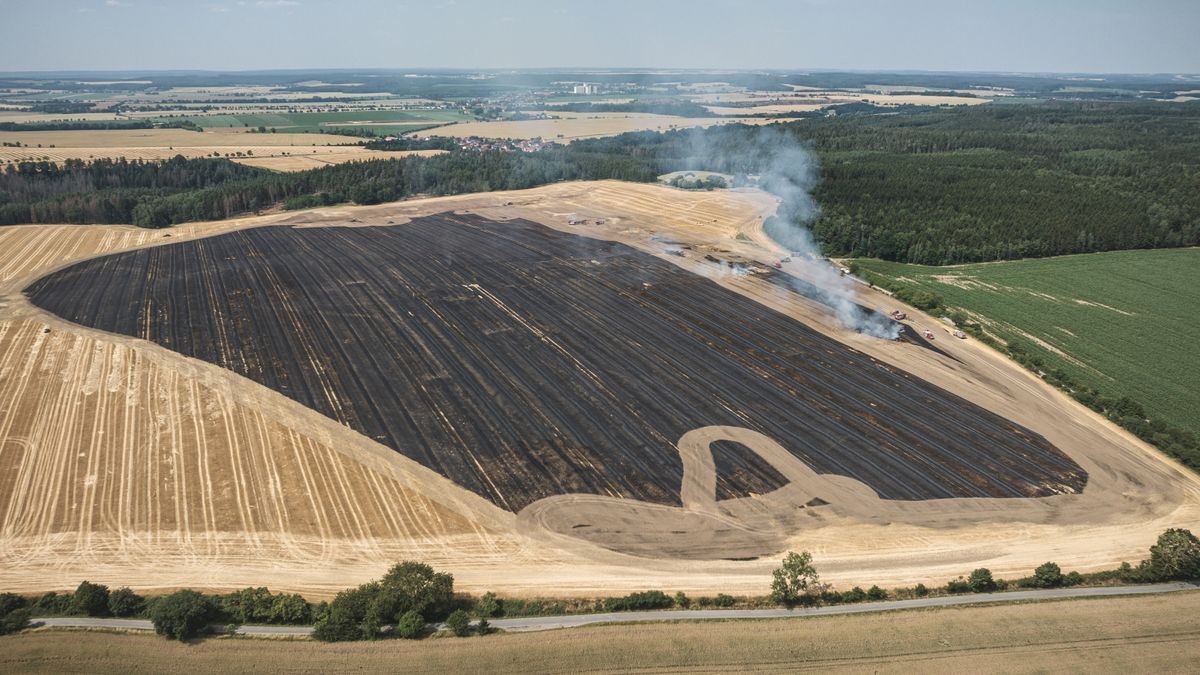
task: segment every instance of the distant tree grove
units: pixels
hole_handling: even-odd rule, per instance
[[[565,180],[615,179],[646,182],[673,170],[705,170],[731,174],[738,186],[776,161],[771,152],[748,152],[760,134],[775,134],[811,147],[820,161],[820,180],[813,194],[821,209],[810,228],[827,253],[934,265],[1136,248],[1200,245],[1200,105],[1096,102],[974,106],[968,109],[902,108],[885,115],[872,105],[843,106],[840,114],[766,126],[731,125],[664,132],[633,132],[610,138],[581,140],[532,153],[461,151],[443,140],[429,145],[453,149],[442,155],[356,162],[288,174],[268,172],[213,158],[150,163],[115,160],[16,163],[0,172],[0,224],[52,222],[129,223],[156,229],[185,221],[227,218],[289,202],[293,207],[342,201],[371,204],[409,197],[524,188]],[[374,141],[380,149],[411,149],[424,141]]]

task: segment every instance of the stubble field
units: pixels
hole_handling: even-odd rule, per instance
[[[190,157],[253,155],[257,157],[282,157],[288,155],[321,156],[329,160],[340,156],[345,161],[357,154],[374,154],[362,148],[336,146],[350,146],[363,140],[355,137],[312,133],[247,133],[227,130],[198,132],[180,129],[138,129],[134,130],[88,130],[0,132],[0,142],[11,144],[0,148],[0,162],[34,161],[39,160],[61,162],[67,159],[125,158],[129,159],[160,160],[179,155]]]
[[[1194,477],[984,347],[938,339],[938,351],[846,333],[823,308],[767,279],[733,274],[704,256],[761,261],[777,254],[761,238],[761,222],[776,202],[755,190],[700,193],[606,181],[363,207],[336,207],[147,232],[108,226],[26,226],[0,231],[0,319],[6,327],[0,404],[13,420],[0,434],[0,478],[22,497],[0,501],[0,588],[29,591],[73,587],[81,578],[136,588],[270,586],[320,597],[375,576],[396,560],[415,557],[452,572],[463,590],[516,593],[608,594],[656,587],[691,592],[763,593],[776,550],[813,550],[823,575],[837,585],[939,583],[981,565],[1010,576],[1053,558],[1067,569],[1093,569],[1140,558],[1162,528],[1195,525],[1200,499]],[[157,246],[274,224],[321,229],[407,223],[446,212],[498,221],[526,219],[565,233],[618,243],[695,274],[804,326],[889,368],[907,372],[1039,435],[1087,472],[1084,493],[1022,498],[972,498],[914,501],[880,500],[856,482],[808,470],[772,437],[736,425],[699,427],[674,440],[685,467],[679,506],[616,496],[574,493],[541,499],[543,508],[513,514],[386,445],[247,377],[146,341],[71,324],[30,304],[21,290],[52,271],[101,253]],[[784,477],[758,476],[770,493],[751,497],[711,482],[702,458],[713,442],[728,440],[750,449]],[[677,530],[696,532],[693,550],[654,548]],[[714,554],[749,548],[766,557],[756,560],[713,560]],[[887,297],[865,291],[858,301],[878,311],[895,307]],[[725,445],[716,445],[714,464],[729,467]],[[598,537],[572,526],[607,523]],[[805,275],[797,260],[784,271]],[[666,253],[685,245],[683,257]]]

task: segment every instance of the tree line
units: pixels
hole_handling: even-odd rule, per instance
[[[187,221],[222,219],[260,210],[303,195],[336,195],[336,200],[367,204],[397,200],[418,194],[442,195],[526,188],[559,181],[610,178],[635,181],[655,180],[654,162],[558,147],[536,153],[455,152],[429,157],[411,157],[340,164],[302,172],[283,174],[251,169],[223,159],[185,159],[179,156],[164,165],[120,161],[116,164],[56,166],[52,163],[24,164],[8,169],[0,180],[0,224],[58,222],[81,223],[132,223],[141,227],[160,228]]]
[[[419,562],[398,563],[379,579],[338,593],[331,602],[310,603],[297,594],[273,594],[265,587],[252,587],[226,594],[210,595],[187,589],[148,599],[125,587],[114,590],[84,580],[73,593],[47,593],[35,598],[0,592],[0,635],[26,629],[32,616],[144,617],[150,619],[158,633],[172,639],[191,639],[215,624],[256,624],[314,625],[313,638],[323,641],[373,640],[388,636],[415,639],[431,634],[430,625],[443,621],[456,636],[490,633],[488,618],[555,615],[570,613],[641,611],[672,608],[808,606],[918,598],[941,594],[988,593],[1015,588],[1054,588],[1093,584],[1193,581],[1200,579],[1200,540],[1186,529],[1175,528],[1164,531],[1150,548],[1148,557],[1135,566],[1125,562],[1113,570],[1083,574],[1076,572],[1064,573],[1059,565],[1049,561],[1035,568],[1031,575],[1011,581],[994,578],[990,570],[981,567],[940,587],[928,588],[924,584],[888,591],[876,585],[864,591],[859,585],[841,593],[821,581],[809,552],[789,552],[772,575],[769,596],[739,599],[726,594],[692,599],[680,591],[671,596],[657,589],[598,599],[549,600],[500,598],[489,592],[477,598],[455,593],[452,576]]]
[[[442,156],[352,163],[291,174],[241,175],[231,168],[208,184],[162,190],[133,182],[81,188],[67,179],[48,196],[0,191],[0,224],[27,222],[129,222],[146,227],[162,227],[189,220],[224,218],[269,207],[297,196],[323,194],[366,205],[421,194],[439,195],[531,187],[561,180],[613,179],[652,182],[659,174],[680,170],[706,170],[734,175],[735,186],[766,169],[774,158],[771,152],[748,152],[770,134],[810,146],[820,160],[820,179],[814,194],[821,210],[810,228],[829,254],[935,265],[1137,248],[1189,246],[1200,242],[1200,106],[1185,104],[1057,103],[1040,105],[992,105],[961,109],[901,109],[892,114],[840,114],[765,126],[729,125],[700,129],[629,133],[610,138],[582,140],[535,153],[463,152],[444,141],[430,143],[451,151]],[[371,142],[379,149],[412,149],[423,142],[405,140]]]
[[[65,120],[34,122],[0,122],[0,131],[60,131],[83,130],[114,130],[164,128],[178,128],[200,132],[201,128],[192,121],[187,119],[162,121],[155,122],[147,119],[141,120]]]

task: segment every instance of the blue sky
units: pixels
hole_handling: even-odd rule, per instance
[[[973,70],[1047,72],[1200,72],[1200,0],[930,0],[926,1],[844,0],[639,0],[539,1],[423,0],[419,2],[386,2],[382,0],[0,0],[0,71],[75,69],[132,69],[423,68],[601,67]]]

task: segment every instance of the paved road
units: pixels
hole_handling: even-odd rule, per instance
[[[140,630],[153,631],[153,626],[150,620],[79,617],[49,617],[31,619],[31,624],[50,627],[93,628],[103,628],[121,630]],[[309,626],[242,625],[235,630],[235,634],[277,637],[282,636],[308,636],[314,628]],[[223,626],[212,626],[213,632],[223,632]]]
[[[534,631],[581,626],[595,623],[727,619],[761,619],[837,615],[998,602],[1007,602],[1064,598],[1095,597],[1163,593],[1198,589],[1197,585],[1189,583],[1171,583],[1138,586],[1073,588],[1008,592],[992,594],[973,594],[904,600],[825,606],[815,608],[736,610],[670,610],[595,614],[490,620],[491,626],[509,631]]]
[[[1137,586],[1093,587],[1019,591],[990,594],[973,594],[796,609],[712,610],[668,610],[570,615],[566,616],[494,619],[489,622],[493,628],[514,632],[538,631],[575,627],[599,623],[739,619],[760,619],[838,615],[987,603],[1168,593],[1200,588],[1197,584],[1180,582]],[[149,620],[75,617],[33,618],[32,623],[52,627],[83,627],[128,630],[154,630]],[[312,630],[312,626],[280,626],[242,625],[235,630],[236,634],[264,636],[308,636]]]

